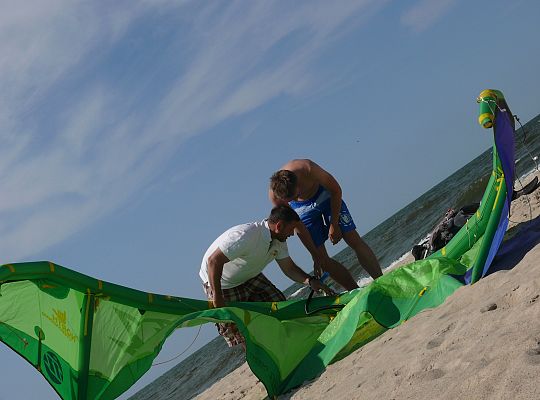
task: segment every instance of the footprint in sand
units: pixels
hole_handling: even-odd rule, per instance
[[[431,380],[435,380],[440,378],[444,376],[445,374],[445,372],[443,370],[439,369],[433,369],[431,370],[426,372],[424,376],[426,379]]]
[[[540,364],[540,345],[536,347],[528,350],[527,350],[525,354],[526,360],[529,364],[536,365]]]
[[[438,337],[436,338],[431,340],[426,344],[426,348],[428,349],[432,349],[440,346],[444,340],[444,337]]]
[[[426,345],[427,350],[428,349],[432,349],[438,347],[444,342],[446,334],[455,327],[455,322],[453,322],[444,329],[436,333],[436,337],[428,342]]]
[[[436,380],[444,376],[445,372],[441,369],[435,368],[432,369],[424,370],[418,373],[412,375],[412,377],[416,376],[419,380],[427,381]]]

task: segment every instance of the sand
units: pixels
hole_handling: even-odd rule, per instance
[[[507,238],[493,263],[496,271],[474,285],[461,287],[440,307],[422,312],[404,324],[387,332],[342,360],[331,365],[317,378],[278,398],[283,399],[444,399],[540,399],[540,189],[513,202]],[[265,399],[266,391],[245,363],[195,398],[201,399]]]

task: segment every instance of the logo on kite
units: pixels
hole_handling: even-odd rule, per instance
[[[46,317],[50,321],[61,331],[61,333],[71,341],[75,343],[78,339],[78,336],[69,328],[68,323],[67,312],[55,309],[53,309],[53,314],[49,315],[42,311],[42,315]]]
[[[52,381],[56,384],[61,384],[63,380],[63,376],[62,367],[57,355],[49,351],[45,353],[43,360],[43,364],[48,375]]]

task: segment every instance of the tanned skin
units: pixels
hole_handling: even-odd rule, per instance
[[[382,271],[377,259],[370,247],[365,243],[356,230],[342,233],[338,223],[342,197],[342,190],[336,179],[328,172],[314,162],[308,159],[296,159],[290,161],[279,169],[293,172],[297,178],[296,193],[289,198],[283,199],[277,197],[270,188],[269,193],[269,198],[274,205],[287,205],[291,201],[304,201],[313,197],[321,185],[330,193],[331,209],[331,223],[329,227],[329,240],[335,245],[343,238],[348,245],[354,250],[360,263],[374,280],[382,275]],[[329,257],[324,244],[316,248],[306,227],[300,221],[295,228],[300,239],[312,256],[314,263],[315,273],[320,276],[323,270],[328,271],[334,280],[347,290],[352,290],[359,287],[350,273],[342,264]]]

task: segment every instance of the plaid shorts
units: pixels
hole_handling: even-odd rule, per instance
[[[226,302],[247,301],[254,302],[277,301],[283,301],[287,299],[282,292],[277,288],[261,273],[253,278],[238,286],[228,289],[222,289],[223,297]],[[246,342],[234,323],[216,323],[218,333],[223,336],[229,347],[231,347]],[[209,300],[213,300],[213,295],[212,290],[207,282],[203,286]]]

